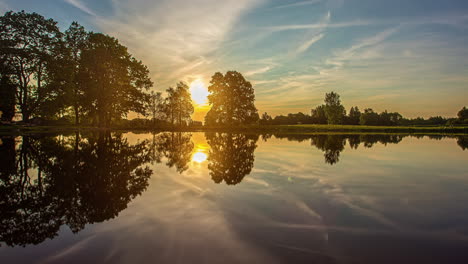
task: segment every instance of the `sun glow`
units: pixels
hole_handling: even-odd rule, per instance
[[[208,98],[209,93],[207,88],[201,79],[197,79],[190,84],[190,91],[192,99],[196,105],[197,106],[203,106],[207,105],[208,101],[207,96]]]
[[[194,153],[192,157],[192,161],[199,163],[201,163],[205,161],[206,159],[207,161],[207,155],[205,153],[201,152],[198,152]]]
[[[208,154],[209,146],[204,140],[204,138],[197,142],[197,138],[195,137],[194,136],[195,147],[192,153],[192,157],[191,158],[192,162],[198,163],[202,163],[208,159]]]

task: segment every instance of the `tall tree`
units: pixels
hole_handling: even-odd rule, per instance
[[[345,115],[345,109],[343,105],[341,104],[340,97],[338,94],[334,92],[330,92],[325,95],[325,113],[327,118],[328,124],[341,124]]]
[[[0,73],[0,113],[1,111],[0,117],[2,121],[6,121],[11,122],[15,114],[16,99],[15,96],[16,90],[16,86],[12,82],[8,73],[4,71],[3,66]]]
[[[254,90],[250,82],[246,81],[241,73],[234,71],[229,71],[224,75],[218,72],[213,75],[208,89],[210,93],[208,97],[211,108],[205,119],[205,123],[209,125],[218,125],[251,124],[257,122],[259,118],[257,110],[254,103],[255,99]]]
[[[163,99],[161,93],[152,91],[148,99],[147,106],[147,110],[148,110],[147,114],[151,116],[152,122],[154,127],[157,118],[162,114],[163,106]]]
[[[80,78],[86,88],[83,96],[86,100],[84,106],[100,127],[106,127],[110,126],[112,120],[117,120],[125,116],[131,111],[145,115],[145,105],[148,95],[145,90],[149,89],[152,85],[147,67],[133,57],[128,53],[127,48],[121,45],[115,38],[99,33],[90,33],[89,40],[87,46],[82,52],[81,57],[80,74]]]
[[[82,107],[82,103],[85,98],[83,98],[84,94],[84,88],[82,83],[79,77],[81,56],[84,50],[88,43],[89,34],[85,31],[84,27],[80,25],[76,22],[72,22],[69,28],[65,33],[65,42],[68,49],[69,54],[69,58],[68,62],[71,69],[69,78],[68,87],[69,96],[68,97],[74,113],[75,119],[75,123],[77,126],[80,122],[80,114]]]
[[[164,104],[163,110],[166,116],[166,119],[173,125],[177,125],[181,126],[185,124],[191,120],[191,115],[193,114],[194,110],[190,93],[188,85],[182,82],[179,82],[175,89],[171,87],[166,90],[167,94]]]
[[[22,114],[23,120],[27,122],[37,109],[44,97],[44,78],[46,77],[50,60],[55,57],[56,46],[61,40],[61,34],[55,22],[51,19],[46,19],[42,16],[36,13],[14,12],[9,10],[5,15],[0,17],[0,45],[2,57],[6,64],[15,69],[11,79],[17,90],[16,95],[20,110]]]

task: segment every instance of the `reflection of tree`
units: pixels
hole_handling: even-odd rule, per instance
[[[347,140],[351,148],[356,149],[362,143],[364,147],[369,148],[373,147],[374,144],[379,143],[386,145],[389,144],[397,144],[406,136],[402,135],[376,134],[319,134],[305,135],[295,134],[285,135],[279,134],[274,137],[281,138],[286,138],[291,141],[292,140],[300,142],[310,139],[311,140],[311,144],[324,152],[325,162],[332,165],[337,163],[339,161],[340,153],[344,150]]]
[[[208,162],[209,160],[208,168],[210,171],[210,175],[215,183],[220,183],[224,180],[227,185],[234,185],[240,183],[244,177],[250,173],[253,167],[254,161],[254,152],[257,146],[258,135],[237,134],[225,133],[206,133],[207,141],[211,148],[209,153]]]
[[[145,164],[151,160],[147,150],[147,140],[132,146],[120,135],[113,135],[108,132],[101,132],[81,137],[77,134],[70,136],[35,138],[24,136],[17,151],[12,154],[10,143],[0,145],[0,155],[14,155],[17,165],[16,170],[7,177],[2,168],[2,176],[0,180],[0,240],[11,246],[16,245],[37,244],[56,235],[61,225],[66,224],[75,232],[83,229],[85,224],[99,222],[115,217],[121,211],[126,208],[128,203],[146,189],[148,179],[152,172]]]
[[[341,135],[319,135],[311,138],[311,144],[324,151],[325,162],[332,165],[338,162],[340,154],[344,149],[345,144],[347,140]]]
[[[468,149],[468,136],[459,136],[457,139],[457,143],[463,150]]]
[[[154,139],[157,152],[162,153],[167,159],[166,165],[170,167],[174,166],[179,173],[181,173],[188,169],[188,165],[190,161],[192,152],[194,145],[191,139],[191,133],[174,132],[169,133],[162,133],[158,135],[156,139]]]

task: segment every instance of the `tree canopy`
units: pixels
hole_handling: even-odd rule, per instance
[[[234,71],[229,71],[224,75],[218,72],[213,75],[208,90],[211,93],[208,97],[211,108],[205,118],[205,123],[208,125],[222,125],[251,124],[256,123],[259,119],[258,113],[254,103],[255,99],[254,90],[250,82],[249,82],[243,77],[241,73]]]

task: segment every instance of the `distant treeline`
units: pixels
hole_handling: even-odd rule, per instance
[[[403,117],[399,112],[390,112],[386,111],[379,113],[370,108],[365,108],[362,113],[357,106],[351,108],[347,114],[345,108],[341,103],[340,96],[334,92],[330,92],[325,95],[325,104],[318,106],[311,110],[311,114],[305,114],[301,112],[297,113],[291,113],[287,115],[279,115],[273,118],[266,111],[258,122],[262,125],[281,125],[304,124],[360,125],[375,126],[400,126],[423,125],[433,126],[440,125],[445,125],[468,124],[468,110],[465,106],[459,111],[456,118],[445,118],[440,116],[432,117],[425,119],[421,117],[412,119]]]

